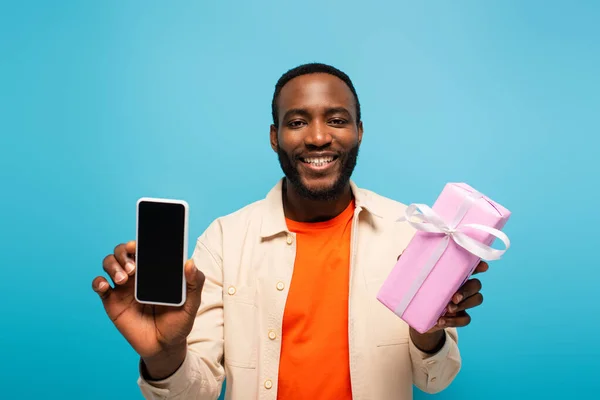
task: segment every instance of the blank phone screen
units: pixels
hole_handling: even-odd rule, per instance
[[[185,261],[184,249],[185,221],[185,210],[184,205],[141,201],[138,207],[137,257],[136,262],[137,286],[137,296],[140,301],[144,301],[174,304],[181,303],[182,296],[183,265]]]

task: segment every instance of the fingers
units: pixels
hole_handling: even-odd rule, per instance
[[[438,320],[437,327],[462,327],[468,325],[471,321],[471,317],[465,310],[479,306],[483,303],[483,296],[480,292],[482,288],[481,280],[477,279],[470,279],[462,285],[452,298],[448,305],[446,314]],[[473,275],[485,272],[490,268],[487,262],[481,261],[472,273]]]
[[[189,259],[185,264],[185,274],[188,288],[188,292],[202,290],[203,285],[205,280],[205,276],[195,265],[192,259]]]
[[[130,276],[134,274],[135,270],[135,263],[134,259],[135,249],[135,242],[132,241],[126,244],[121,244],[115,247],[114,251],[114,255],[117,261],[126,274]]]
[[[131,254],[133,258],[135,257],[136,249],[136,241],[133,240],[126,243],[125,244],[125,248],[129,254]]]
[[[115,256],[111,254],[106,257],[103,261],[103,267],[104,271],[108,274],[115,284],[120,285],[124,285],[128,280],[128,276],[127,274],[121,265],[117,260]]]
[[[439,319],[438,326],[443,327],[463,327],[467,325],[471,322],[471,318],[469,314],[464,311],[459,312],[455,314],[457,315],[451,317],[449,316],[445,316]]]
[[[486,272],[489,268],[489,266],[487,262],[483,261],[481,261],[475,269],[472,274],[473,275],[480,273]]]
[[[194,315],[200,306],[202,289],[205,281],[205,276],[195,265],[192,258],[185,263],[185,273],[187,288],[187,298],[184,307],[190,315]]]
[[[133,284],[133,280],[127,277],[135,273],[135,254],[136,244],[134,240],[130,242],[116,246],[113,254],[106,256],[103,261],[103,268],[113,282],[117,285],[122,286],[128,283]],[[112,289],[108,281],[103,277],[98,276],[92,281],[92,289],[103,299],[107,298]]]
[[[462,286],[452,298],[452,302],[457,305],[462,301],[467,298],[477,293],[481,290],[482,286],[480,280],[476,279],[470,279]]]
[[[104,277],[98,276],[92,282],[92,289],[103,299],[107,298],[110,293],[112,289],[111,289],[110,285]]]
[[[447,309],[450,314],[454,314],[458,312],[462,311],[479,306],[483,303],[483,296],[481,293],[477,293],[472,296],[468,297],[457,305],[453,303],[450,303]]]

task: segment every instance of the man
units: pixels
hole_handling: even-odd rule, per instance
[[[447,388],[461,367],[456,328],[470,323],[466,309],[482,304],[481,283],[473,278],[463,285],[447,308],[448,312],[430,332],[419,334],[376,300],[377,291],[414,233],[408,224],[396,221],[406,206],[356,186],[351,180],[363,134],[359,100],[350,78],[342,72],[324,64],[307,64],[286,72],[277,83],[272,103],[273,121],[269,138],[285,175],[264,199],[214,221],[198,239],[192,258],[185,265],[188,301],[179,308],[140,305],[134,301],[133,286],[135,243],[120,244],[104,261],[104,269],[114,283],[113,288],[104,277],[96,277],[91,285],[101,298],[108,316],[141,358],[139,384],[146,399],[217,399],[226,377],[226,399],[412,399],[412,385],[432,394]],[[475,272],[485,271],[488,265],[481,263]]]

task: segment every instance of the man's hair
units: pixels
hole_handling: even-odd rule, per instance
[[[360,105],[356,91],[351,80],[347,74],[332,66],[320,63],[309,63],[307,64],[303,64],[288,71],[281,76],[276,85],[272,101],[272,116],[275,127],[278,127],[279,121],[278,122],[279,115],[277,103],[282,88],[291,80],[299,76],[316,73],[326,73],[335,76],[344,81],[354,95],[356,106],[357,124],[361,121],[361,116]]]

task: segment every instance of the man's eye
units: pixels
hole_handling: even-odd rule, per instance
[[[299,120],[293,120],[295,121],[290,121],[288,124],[289,127],[294,128],[298,128],[304,125],[304,122]]]
[[[339,118],[335,118],[331,120],[330,119],[330,123],[335,124],[333,125],[338,125],[345,124],[346,122],[346,120]]]

